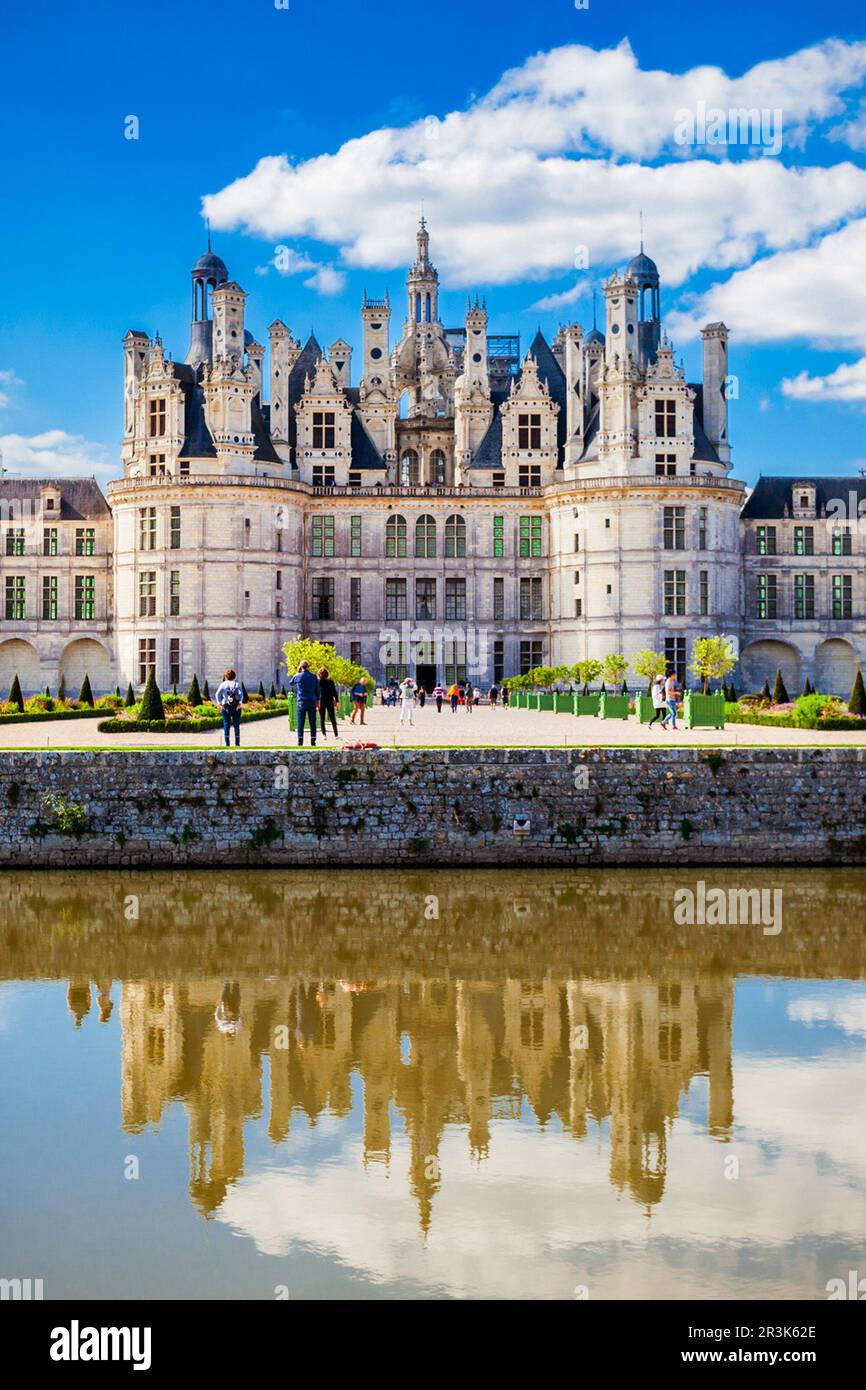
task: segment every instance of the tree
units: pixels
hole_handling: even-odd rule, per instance
[[[780,666],[777,670],[772,697],[772,701],[774,705],[790,703],[790,698],[788,694]]]
[[[119,684],[117,684],[114,693],[116,698],[121,699],[121,693],[120,689]]]
[[[693,645],[689,670],[703,682],[703,694],[708,694],[709,681],[714,679],[719,680],[724,678],[733,671],[737,664],[737,658],[729,639],[722,635],[696,639]]]
[[[65,675],[61,673],[61,676],[58,688],[58,700],[62,702],[66,700],[66,686]]]
[[[202,704],[202,696],[198,681],[197,674],[194,674],[189,688],[187,699],[190,706],[196,708]]]
[[[124,701],[124,707],[128,708],[134,706],[135,702],[135,697],[132,684],[130,681],[128,684],[126,695]]]
[[[19,712],[24,712],[24,701],[18,673],[16,672],[9,692],[8,702],[17,706]]]
[[[155,670],[152,666],[149,671],[141,704],[138,717],[140,721],[159,721],[165,719],[165,713],[160,692],[155,677]]]
[[[625,674],[629,667],[629,661],[623,654],[610,653],[603,660],[602,666],[605,682],[610,681],[614,687],[615,693],[624,681]]]
[[[257,693],[262,699],[266,699],[266,693],[263,684],[262,680],[260,679]]]
[[[49,685],[47,683],[45,690],[45,694],[46,698],[51,698],[51,694]]]
[[[848,704],[849,712],[853,715],[866,716],[866,693],[861,668],[858,663],[856,674]]]
[[[246,702],[250,699],[245,684],[241,681],[241,686],[243,701]]]
[[[641,649],[631,660],[631,667],[637,676],[647,681],[647,694],[650,694],[655,677],[666,674],[667,662],[663,653],[656,652],[651,649]]]
[[[211,702],[211,695],[208,681],[206,678],[202,692],[202,703]]]
[[[301,661],[306,660],[309,664],[311,670],[316,671],[323,666],[330,668],[336,656],[336,651],[332,645],[299,636],[286,642],[282,648],[285,658],[287,670],[291,676],[295,674]]]
[[[805,677],[801,698],[805,698],[814,693],[814,690],[808,677]]]
[[[573,669],[578,680],[583,683],[583,691],[584,695],[588,694],[589,685],[596,681],[602,672],[602,662],[595,658],[589,658],[577,663]]]
[[[78,704],[87,704],[90,708],[94,708],[94,699],[88,673],[85,673],[78,698]]]
[[[760,696],[761,700],[770,703],[772,698],[769,687],[768,680],[765,680]]]
[[[267,692],[267,700],[272,701],[276,699],[276,692],[275,687],[272,681]]]

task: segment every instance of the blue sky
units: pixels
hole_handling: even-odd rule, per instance
[[[189,269],[205,245],[201,200],[209,198],[216,248],[248,293],[248,323],[261,339],[276,315],[304,338],[312,326],[323,344],[341,335],[360,348],[360,292],[389,288],[399,328],[404,273],[422,200],[431,228],[431,253],[443,276],[443,318],[460,323],[467,289],[486,294],[493,330],[520,332],[525,348],[539,322],[551,337],[559,320],[590,321],[589,292],[637,248],[639,207],[645,210],[646,248],[661,264],[665,321],[693,379],[699,363],[698,324],[723,316],[732,330],[731,367],[739,382],[730,425],[736,473],[750,482],[762,472],[851,472],[866,461],[866,47],[861,3],[729,3],[683,13],[681,6],[542,0],[541,4],[378,1],[376,7],[294,0],[284,10],[264,1],[187,11],[155,0],[143,7],[97,2],[89,6],[14,7],[3,20],[8,66],[1,95],[6,209],[0,228],[5,273],[0,338],[0,442],[9,471],[115,474],[121,415],[121,337],[130,326],[161,333],[169,351],[182,359],[188,343]],[[702,103],[719,109],[747,105],[783,112],[781,152],[683,147],[672,134],[676,114]],[[295,273],[280,275],[272,264],[277,245],[291,248]],[[140,122],[136,141],[123,136],[130,114]],[[575,271],[575,253],[584,246],[590,265]]]

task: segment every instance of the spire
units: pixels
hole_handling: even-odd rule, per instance
[[[593,324],[593,330],[597,330],[596,313],[596,290],[593,288],[592,295],[592,302]]]
[[[644,250],[643,221],[643,213],[640,209],[639,216],[640,240],[640,253],[643,254]]]
[[[211,232],[209,218],[206,218],[207,242],[207,247],[208,253],[212,253],[211,236]]]

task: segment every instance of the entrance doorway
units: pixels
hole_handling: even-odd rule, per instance
[[[436,685],[436,667],[433,665],[421,664],[417,664],[415,678],[417,685],[423,686],[429,696]]]

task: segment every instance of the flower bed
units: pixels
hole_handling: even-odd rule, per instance
[[[834,697],[817,694],[813,694],[784,705],[758,705],[754,702],[725,704],[725,721],[731,724],[748,724],[768,727],[797,728],[821,731],[845,731],[866,733],[866,718],[851,714],[843,700]]]
[[[194,714],[177,714],[162,720],[141,720],[136,717],[138,706],[131,706],[129,716],[103,720],[97,727],[100,733],[198,733],[222,728],[222,716],[216,710],[216,706],[196,706]],[[287,714],[289,702],[281,700],[261,702],[251,700],[241,708],[241,724]],[[210,708],[214,714],[200,713]],[[170,706],[176,710],[180,706]]]

